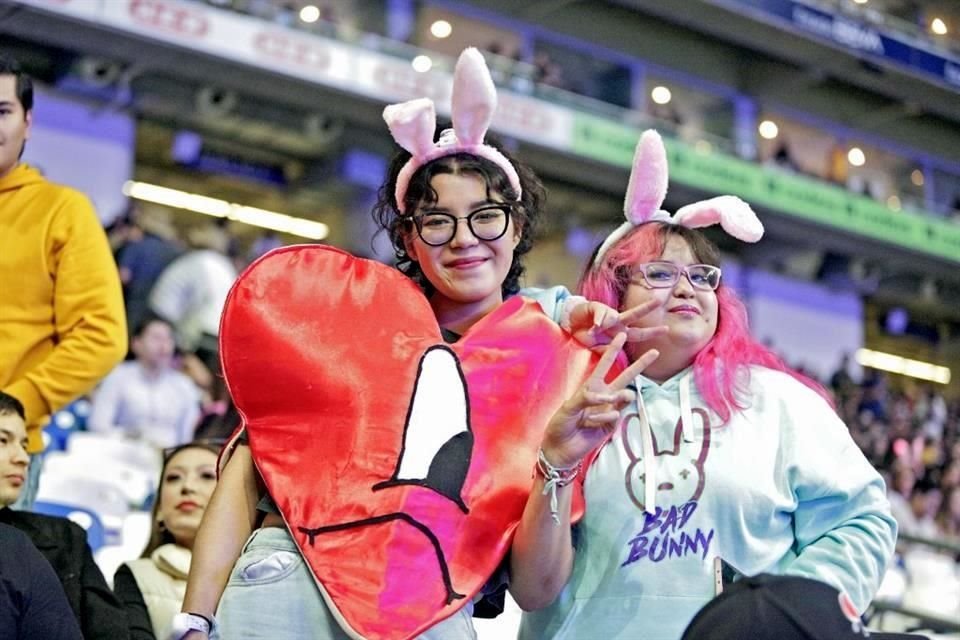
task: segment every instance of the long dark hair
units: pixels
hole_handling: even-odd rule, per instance
[[[525,270],[522,257],[531,250],[545,212],[546,192],[541,181],[529,167],[519,162],[508,153],[496,139],[488,136],[485,143],[500,151],[514,166],[520,179],[522,193],[519,198],[503,171],[494,163],[482,157],[467,153],[459,153],[439,158],[420,167],[411,178],[404,200],[405,214],[401,214],[395,200],[395,190],[398,175],[412,154],[400,148],[391,161],[386,180],[379,189],[377,202],[373,210],[373,217],[380,230],[389,234],[397,260],[396,267],[416,282],[429,297],[433,292],[433,288],[424,275],[418,263],[410,258],[405,249],[404,238],[413,232],[412,214],[422,205],[436,203],[437,195],[431,184],[432,179],[439,174],[476,175],[485,182],[488,196],[496,193],[511,205],[511,215],[515,227],[522,232],[519,243],[514,250],[511,267],[502,285],[504,299],[520,290],[519,281]],[[442,130],[438,129],[435,135],[435,140]]]

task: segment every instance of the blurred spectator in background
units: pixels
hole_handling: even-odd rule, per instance
[[[15,528],[4,524],[0,524],[0,575],[3,579],[0,583],[0,626],[5,640],[33,640],[40,638],[47,640],[83,640],[79,627],[55,573],[27,536]]]
[[[159,448],[174,446],[191,440],[200,415],[200,393],[189,377],[173,368],[174,344],[173,329],[167,321],[155,317],[145,319],[136,329],[131,346],[136,359],[119,364],[105,379],[93,396],[92,409],[87,425],[89,430],[104,432],[122,432],[129,437],[140,438]]]
[[[943,498],[942,493],[937,485],[928,478],[922,478],[915,486],[910,498],[910,505],[913,515],[913,521],[905,523],[901,526],[901,533],[932,539],[938,538],[939,534],[936,518],[940,510]]]
[[[33,92],[31,82],[14,60],[0,54],[0,229],[0,357],[0,389],[18,399],[25,408],[31,455],[43,451],[41,431],[45,418],[91,388],[126,355],[127,336],[120,280],[104,231],[88,199],[77,191],[47,182],[36,170],[19,162],[32,122]],[[37,457],[30,469],[18,508],[31,507],[39,480],[41,460]]]
[[[942,438],[947,418],[947,405],[942,395],[930,388],[926,392],[922,403],[917,403],[923,409],[918,408],[917,417],[921,422],[924,434],[932,438],[938,439]]]
[[[788,172],[797,173],[799,169],[796,163],[793,159],[788,147],[785,143],[781,143],[771,157],[770,164]]]
[[[916,477],[910,465],[898,460],[893,467],[891,481],[888,487],[888,498],[890,502],[892,514],[899,524],[901,531],[916,530],[916,519],[913,513],[911,499],[916,482]]]
[[[140,325],[149,312],[148,300],[150,292],[163,270],[182,252],[181,248],[176,242],[176,233],[170,220],[169,211],[158,208],[145,209],[134,205],[130,215],[131,228],[128,234],[127,242],[118,258],[119,273],[123,285],[128,327],[131,330]]]
[[[232,401],[223,376],[217,376],[212,379],[210,386],[204,394],[203,411],[195,433],[195,439],[225,439],[231,436],[240,423],[240,418],[236,408]]]
[[[648,108],[651,116],[659,121],[658,125],[663,124],[667,130],[677,132],[684,124],[684,118],[674,105],[672,101],[666,104],[659,104],[651,101]]]
[[[944,536],[960,541],[960,484],[952,486],[948,491],[944,500],[941,511],[938,518],[938,524]]]
[[[855,389],[855,383],[849,372],[850,361],[850,357],[849,353],[843,353],[840,363],[836,371],[831,375],[830,382],[830,386],[836,395],[838,405],[843,403],[848,399]]]
[[[533,64],[535,70],[534,81],[538,83],[562,89],[566,89],[567,85],[564,77],[563,70],[557,63],[553,61],[549,54],[543,51],[539,51],[534,55]]]
[[[231,241],[224,226],[215,222],[192,228],[188,233],[188,240],[191,250],[173,261],[161,274],[150,295],[150,306],[154,313],[166,320],[175,328],[177,344],[185,353],[195,353],[212,372],[219,369],[217,340],[221,313],[227,295],[237,275],[234,263],[226,254]]]
[[[884,375],[879,372],[873,372],[871,376],[864,379],[862,396],[858,408],[858,413],[867,413],[871,414],[874,420],[887,421],[887,399],[886,380]]]
[[[198,441],[178,447],[167,455],[161,473],[158,494],[152,513],[153,526],[150,539],[141,557],[121,566],[114,576],[114,590],[126,609],[131,640],[166,640],[170,634],[171,621],[181,608],[191,561],[194,539],[217,479],[217,459],[220,446],[206,442]]]
[[[12,396],[0,392],[0,523],[14,527],[25,534],[53,569],[59,579],[68,601],[80,625],[85,639],[121,640],[128,637],[123,609],[108,587],[100,570],[95,563],[83,528],[65,518],[15,511],[8,508],[17,498],[24,485],[28,458],[26,453],[27,433],[23,406]],[[4,571],[0,584],[8,580],[8,574]],[[29,636],[33,638],[46,638],[50,636]]]
[[[503,45],[500,41],[494,40],[488,44],[485,50],[489,55],[485,56],[490,67],[491,75],[497,84],[509,84],[513,87],[512,78],[515,72],[516,62],[519,55],[518,52],[508,53]]]
[[[252,244],[247,254],[247,264],[251,263],[265,254],[274,249],[284,246],[283,241],[279,238],[275,232],[271,230],[267,230],[260,234]]]

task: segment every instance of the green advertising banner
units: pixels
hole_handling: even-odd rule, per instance
[[[665,139],[671,180],[710,192],[735,194],[755,205],[762,206],[819,224],[828,226],[955,262],[960,262],[960,225],[931,216],[893,210],[874,200],[813,179],[768,169],[713,150],[700,150],[676,140]],[[571,151],[598,161],[629,168],[641,129],[578,113],[575,117]]]

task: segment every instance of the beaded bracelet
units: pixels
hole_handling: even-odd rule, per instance
[[[582,461],[578,461],[574,466],[565,468],[555,467],[547,460],[542,449],[539,448],[536,468],[545,480],[543,495],[550,494],[550,505],[551,517],[556,525],[560,524],[557,493],[557,489],[568,485],[576,478],[582,467]]]

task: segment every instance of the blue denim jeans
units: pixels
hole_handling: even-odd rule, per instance
[[[219,633],[210,640],[232,640],[240,638],[247,640],[350,640],[349,636],[344,632],[329,610],[308,567],[287,530],[277,527],[269,527],[255,531],[246,544],[232,572],[218,609]],[[417,640],[476,640],[471,614],[472,606],[468,605],[455,614],[419,636]]]

